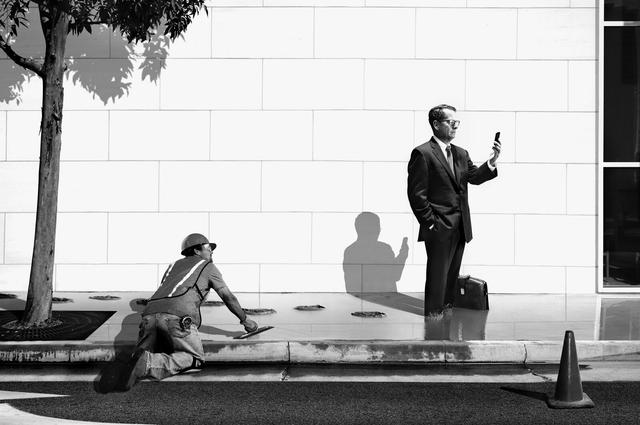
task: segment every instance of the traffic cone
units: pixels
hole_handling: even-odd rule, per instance
[[[571,408],[589,408],[594,407],[594,403],[583,391],[580,375],[575,340],[573,332],[568,329],[565,333],[560,366],[554,396],[547,398],[547,403],[550,408],[564,409]]]

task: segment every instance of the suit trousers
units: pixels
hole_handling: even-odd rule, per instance
[[[204,352],[202,343],[200,339],[196,325],[192,324],[189,330],[182,329],[180,325],[180,317],[167,313],[155,313],[143,316],[142,319],[137,347],[145,350],[146,362],[146,372],[144,377],[150,377],[159,380],[172,376],[192,367],[199,362],[204,364]]]
[[[427,257],[427,267],[425,289],[425,306],[424,315],[440,313],[446,304],[453,304],[455,296],[455,286],[460,271],[465,244],[465,239],[461,226],[454,229],[444,229],[428,232],[425,242]]]

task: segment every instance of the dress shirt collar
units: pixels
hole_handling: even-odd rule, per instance
[[[436,141],[441,149],[442,152],[446,159],[447,154],[446,153],[446,147],[451,144],[447,144],[443,142],[438,138],[434,135],[433,136],[434,140]]]

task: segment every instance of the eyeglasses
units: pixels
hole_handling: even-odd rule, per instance
[[[458,127],[460,124],[460,120],[454,120],[451,119],[447,120],[439,120],[440,122],[444,122],[448,123],[451,127]]]

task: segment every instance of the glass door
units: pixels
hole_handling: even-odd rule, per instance
[[[598,188],[599,246],[598,292],[640,292],[640,2],[636,0],[605,0],[600,2],[599,15],[599,90],[599,123]]]

